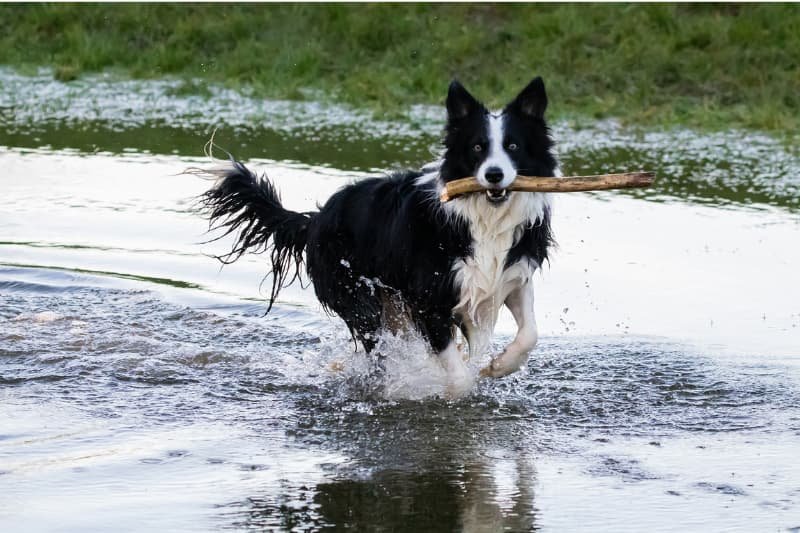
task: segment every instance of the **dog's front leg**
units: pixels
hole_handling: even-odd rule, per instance
[[[427,338],[433,351],[436,355],[446,374],[446,387],[444,394],[449,400],[461,397],[470,392],[474,385],[475,379],[464,359],[463,355],[456,342],[452,326],[451,313],[450,309],[437,309],[423,313],[419,311],[420,307],[416,307],[417,311],[414,317],[417,327]]]
[[[447,381],[445,394],[447,398],[452,399],[460,398],[470,392],[474,384],[474,379],[455,340],[451,340],[445,349],[439,353],[439,359],[446,373]]]
[[[535,320],[533,286],[531,279],[521,286],[513,289],[504,302],[511,312],[518,326],[518,332],[514,339],[501,354],[494,358],[490,364],[481,371],[481,376],[500,378],[518,370],[527,360],[529,352],[535,347],[538,339],[538,334]]]

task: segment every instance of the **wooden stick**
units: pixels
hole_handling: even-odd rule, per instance
[[[573,192],[602,190],[626,188],[638,188],[649,187],[654,182],[655,172],[633,172],[590,176],[565,177],[559,178],[518,176],[508,189],[513,191],[536,192]],[[452,181],[447,183],[441,193],[440,198],[442,202],[446,202],[458,196],[470,193],[481,192],[487,190],[473,177],[469,177]]]

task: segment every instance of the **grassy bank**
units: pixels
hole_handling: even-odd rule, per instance
[[[288,98],[330,98],[391,112],[413,103],[441,103],[449,79],[455,75],[487,102],[499,106],[535,74],[541,74],[547,83],[554,115],[562,117],[617,117],[636,124],[681,124],[712,129],[732,126],[794,131],[800,127],[800,4],[763,5],[385,5],[381,4],[329,5],[95,5],[0,5],[0,63],[24,69],[50,65],[61,79],[68,80],[88,72],[115,70],[124,76],[149,77],[172,75],[203,78],[236,87],[249,86],[258,96]],[[187,84],[187,91],[202,90],[195,84]]]

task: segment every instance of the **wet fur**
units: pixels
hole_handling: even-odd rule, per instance
[[[545,176],[558,176],[558,165],[543,114],[546,103],[543,84],[538,77],[501,113],[492,115],[457,82],[452,83],[447,98],[448,118],[443,159],[424,171],[404,171],[347,185],[333,195],[316,212],[299,213],[284,209],[276,190],[266,177],[259,178],[238,161],[220,173],[219,182],[201,198],[212,226],[236,235],[234,247],[222,260],[234,261],[246,251],[270,253],[273,276],[270,308],[282,287],[296,279],[305,258],[305,270],[324,309],[341,317],[354,337],[371,352],[381,331],[392,327],[399,317],[405,318],[426,338],[436,353],[447,354],[445,367],[457,365],[453,335],[456,327],[465,332],[472,355],[486,348],[500,308],[514,290],[529,285],[532,274],[546,260],[552,241],[550,226],[550,200],[547,194],[511,193],[503,205],[492,205],[483,194],[470,195],[442,205],[437,198],[445,182],[473,175],[485,181],[487,173],[503,166],[502,183],[513,181],[515,173]],[[486,150],[475,151],[478,144],[486,145]]]

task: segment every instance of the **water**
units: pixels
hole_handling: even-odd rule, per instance
[[[6,531],[50,531],[274,529],[312,531],[351,527],[357,530],[578,531],[715,531],[796,530],[800,525],[800,316],[798,186],[799,157],[791,143],[741,131],[707,136],[685,131],[636,133],[612,124],[582,131],[562,122],[554,127],[568,174],[653,167],[660,175],[659,187],[644,192],[560,195],[553,225],[560,246],[536,282],[540,344],[525,370],[504,380],[482,382],[470,397],[451,403],[437,398],[443,376],[417,339],[383,339],[389,358],[385,375],[353,348],[339,320],[323,314],[309,290],[293,285],[268,316],[260,286],[266,270],[264,258],[252,255],[223,270],[208,256],[226,250],[226,242],[204,244],[206,223],[192,212],[192,199],[209,185],[181,170],[206,163],[200,150],[215,126],[219,142],[277,181],[287,205],[308,210],[345,183],[378,168],[425,162],[435,138],[438,111],[419,107],[395,124],[341,108],[285,103],[261,103],[214,88],[210,101],[170,94],[170,83],[94,81],[95,89],[0,72],[4,127],[0,133],[0,397],[0,527]],[[504,312],[494,341],[496,351],[513,336],[513,320]]]

